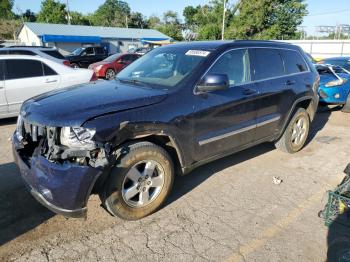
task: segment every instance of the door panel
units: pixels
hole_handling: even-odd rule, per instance
[[[246,95],[245,90],[255,88],[255,84],[248,84],[234,87],[228,90],[214,92],[197,96],[195,104],[199,105],[194,114],[194,134],[197,141],[196,160],[204,159],[230,150],[248,144],[254,140],[256,124],[256,103],[257,93]]]
[[[52,75],[44,76],[43,66],[41,62],[37,60],[23,59],[12,59],[6,61],[5,84],[5,90],[6,96],[8,103],[9,108],[9,113],[18,113],[20,109],[22,103],[26,100],[37,95],[50,91],[58,87],[60,78],[59,75]]]
[[[281,121],[281,116],[286,114],[283,111],[284,105],[288,100],[288,94],[291,99],[294,97],[288,92],[290,91],[285,84],[285,74],[284,64],[279,49],[261,48],[255,48],[250,50],[252,63],[253,72],[252,76],[256,83],[259,94],[257,101],[257,121],[256,140],[271,136],[277,133],[279,124]]]
[[[256,99],[258,95],[255,84],[251,82],[250,75],[250,64],[248,51],[245,49],[238,49],[236,50],[230,50],[224,53],[214,64],[208,71],[206,75],[215,74],[226,74],[230,82],[230,87],[226,90],[217,91],[194,95],[195,105],[195,111],[193,117],[193,128],[196,139],[196,149],[195,160],[200,160],[224,153],[228,152],[233,149],[248,144],[254,140],[256,124]]]

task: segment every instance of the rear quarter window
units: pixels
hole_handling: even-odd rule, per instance
[[[260,80],[277,77],[285,75],[284,67],[282,58],[278,49],[262,48],[254,48],[250,50],[253,60],[252,67],[253,65],[253,74],[254,80]]]
[[[44,53],[52,57],[59,59],[65,59],[65,57],[60,53],[58,52],[60,51],[54,50],[44,50],[46,51],[41,51]]]
[[[55,71],[50,67],[44,63],[42,63],[44,72],[44,75],[47,76],[57,75],[56,71]]]
[[[283,57],[285,69],[287,74],[291,74],[296,73],[303,72],[308,70],[308,68],[305,62],[305,61],[299,52],[291,50],[281,50],[282,55]]]
[[[8,50],[9,54],[16,55],[28,55],[33,56],[37,55],[37,54],[31,51],[27,50],[9,50],[9,52]]]
[[[0,61],[0,81],[3,81],[4,79],[4,63],[1,59]]]

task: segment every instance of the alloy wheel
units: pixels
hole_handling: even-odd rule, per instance
[[[161,165],[156,161],[152,160],[149,160],[136,163],[127,173],[122,184],[122,196],[126,204],[132,207],[136,207],[138,208],[143,207],[149,204],[156,199],[159,194],[164,186],[164,171]]]
[[[302,115],[300,118],[296,119],[296,120],[293,126],[291,138],[291,142],[293,146],[300,146],[303,142],[304,144],[304,140],[307,133],[307,121]]]
[[[107,80],[110,80],[115,78],[115,73],[112,69],[108,69],[106,72],[106,76],[105,76]]]

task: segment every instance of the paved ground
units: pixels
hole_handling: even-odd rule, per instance
[[[0,121],[0,260],[31,261],[114,261],[206,261],[325,261],[327,249],[327,229],[316,215],[325,203],[325,191],[332,188],[344,177],[342,171],[350,161],[350,116],[335,109],[318,114],[313,126],[312,139],[303,151],[294,155],[288,155],[275,150],[272,145],[266,144],[247,150],[199,168],[187,176],[178,178],[171,199],[162,210],[140,221],[128,222],[112,217],[99,207],[99,199],[94,196],[90,199],[88,220],[67,219],[55,215],[41,206],[26,192],[12,159],[9,138],[15,127],[14,120]],[[272,179],[275,175],[284,180],[280,185],[273,184]]]

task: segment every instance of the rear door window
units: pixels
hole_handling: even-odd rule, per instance
[[[250,66],[248,50],[246,49],[239,49],[237,50],[232,50],[225,53],[220,57],[210,69],[207,74],[226,74],[229,79],[230,86],[236,85],[248,82],[250,81]]]
[[[102,48],[98,48],[100,47],[96,48],[95,52],[96,50],[96,54],[101,55],[105,54],[104,53],[104,49]]]
[[[281,52],[283,56],[284,64],[286,71],[287,74],[291,74],[296,73],[307,71],[308,69],[304,59],[303,58],[300,54],[299,52],[291,50],[281,50]]]
[[[92,48],[86,48],[85,52],[87,56],[88,55],[94,55],[94,49]]]
[[[38,77],[42,77],[43,75],[43,69],[41,61],[34,60],[18,59],[10,59],[6,60],[6,67],[5,76],[6,80],[18,79],[27,78]]]
[[[259,48],[255,48],[251,50],[253,58],[253,72],[254,80],[261,80],[270,78],[279,77],[285,75],[284,67],[282,58],[279,49]]]

